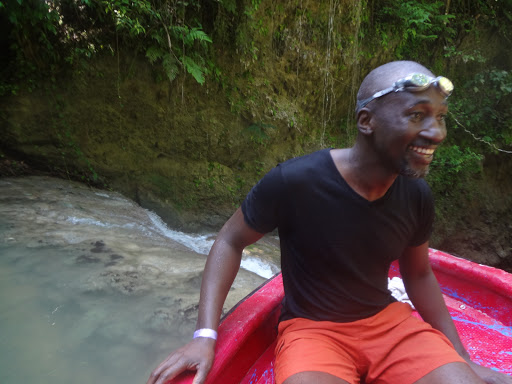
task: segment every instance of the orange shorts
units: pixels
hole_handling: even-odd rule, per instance
[[[430,325],[411,315],[412,311],[408,304],[397,302],[391,304],[379,313],[369,318],[347,323],[340,323],[325,321],[314,321],[302,318],[288,320],[280,323],[276,352],[275,370],[276,374],[276,382],[280,384],[294,374],[307,371],[318,371],[331,374],[350,383],[411,384],[442,365],[453,362],[465,362],[458,354],[449,340],[440,332],[434,329]]]

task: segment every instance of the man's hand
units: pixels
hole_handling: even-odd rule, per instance
[[[151,374],[146,384],[163,384],[179,375],[181,373],[187,370],[196,370],[197,372],[194,379],[193,384],[203,384],[209,371],[210,371],[214,358],[215,340],[207,338],[200,337],[193,340],[181,348],[170,354]]]
[[[512,377],[491,369],[477,364],[478,363],[470,362],[469,363],[470,366],[477,375],[488,384],[512,384]]]

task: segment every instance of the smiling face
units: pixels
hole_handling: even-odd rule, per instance
[[[428,174],[429,166],[432,161],[435,149],[446,137],[445,117],[448,110],[445,96],[435,87],[431,87],[424,92],[400,92],[387,95],[378,100],[375,100],[369,109],[372,116],[371,120],[373,147],[385,167],[389,168],[392,172],[411,177],[423,177]]]
[[[428,173],[436,148],[446,137],[445,117],[448,111],[447,96],[452,92],[441,83],[442,77],[437,77],[421,64],[410,61],[394,61],[376,68],[365,77],[357,94],[357,121],[359,133],[354,152],[366,165],[366,169],[372,172],[372,176],[377,179],[400,174],[412,177],[424,177]],[[422,74],[428,80],[426,84],[411,80],[422,78]],[[453,86],[447,78],[448,84]]]

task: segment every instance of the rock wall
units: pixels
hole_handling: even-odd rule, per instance
[[[0,147],[5,174],[41,171],[119,191],[156,212],[173,227],[187,230],[218,229],[260,177],[279,162],[320,148],[348,146],[356,136],[353,114],[358,83],[371,68],[393,59],[393,39],[383,46],[362,37],[361,26],[365,3],[357,1],[321,2],[303,0],[299,3],[284,1],[263,2],[250,14],[222,15],[216,10],[203,22],[213,37],[211,55],[215,63],[209,78],[202,87],[190,77],[181,75],[171,83],[160,78],[159,69],[148,64],[142,55],[121,44],[116,55],[99,56],[73,72],[47,83],[31,93],[25,92],[1,100],[2,109],[1,118],[2,139]],[[512,257],[510,237],[498,236],[511,221],[512,205],[508,196],[512,190],[508,177],[511,164],[499,156],[484,162],[483,181],[475,180],[477,195],[495,197],[479,201],[449,201],[459,212],[453,221],[445,217],[436,229],[434,244],[456,253],[459,244],[468,244],[467,237],[478,237],[472,228],[486,228],[485,244],[475,246],[471,254],[478,254],[481,247],[492,264]],[[446,60],[446,73],[458,73],[461,62]],[[426,65],[439,62],[440,58],[425,56]],[[6,161],[30,167],[26,170],[6,165]],[[503,60],[503,50],[496,50],[493,54]],[[497,44],[489,33],[490,46]],[[450,198],[441,195],[438,200]]]

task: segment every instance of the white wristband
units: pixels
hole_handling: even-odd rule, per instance
[[[217,340],[217,332],[214,330],[212,329],[204,328],[195,331],[193,337],[194,339],[199,337],[203,337],[210,338],[216,340]]]

